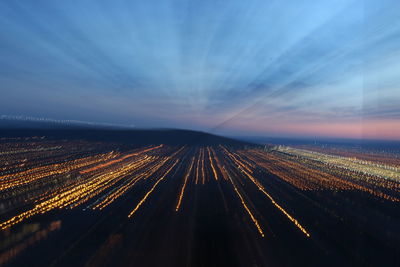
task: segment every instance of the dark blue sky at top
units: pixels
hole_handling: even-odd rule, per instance
[[[172,0],[142,1],[36,0],[0,1],[0,114],[19,115],[62,119],[131,124],[141,127],[177,127],[236,134],[305,134],[301,128],[328,122],[343,127],[343,137],[350,130],[344,126],[364,122],[374,125],[400,123],[400,0],[369,0],[361,1],[339,0],[313,1],[309,0],[275,1],[212,1]]]

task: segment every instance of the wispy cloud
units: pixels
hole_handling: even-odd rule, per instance
[[[24,1],[1,1],[0,7],[0,113],[79,120],[108,121],[146,126],[187,127],[204,130],[241,132],[246,131],[267,134],[278,131],[305,132],[300,128],[315,124],[329,123],[336,125],[357,121],[390,121],[399,122],[400,118],[400,44],[400,2],[395,0],[275,1],[192,1],[176,0],[146,1],[70,1],[56,2],[48,0]],[[316,134],[327,134],[315,126]],[[342,134],[346,136],[346,126]],[[274,128],[264,126],[273,124]],[[297,127],[286,127],[291,124]]]

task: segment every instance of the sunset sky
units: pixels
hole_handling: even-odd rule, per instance
[[[114,1],[76,0],[63,1],[43,0],[22,0],[18,1],[0,1],[0,115],[20,115],[58,119],[125,124],[140,127],[153,127],[184,128],[231,135],[262,136],[311,136],[382,139],[400,139],[400,0],[367,0],[361,1],[339,0],[291,0],[283,1],[201,0]]]

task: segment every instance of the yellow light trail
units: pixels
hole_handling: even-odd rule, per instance
[[[279,209],[289,220],[293,222],[295,226],[299,229],[308,237],[310,237],[310,235],[308,231],[292,216],[283,208],[273,199],[271,195],[267,193],[263,187],[259,185],[259,184],[254,178],[250,180],[252,180],[254,184],[256,184],[261,192],[269,198],[273,205]],[[245,174],[249,176],[248,172],[247,174],[246,172]]]
[[[37,214],[43,214],[51,210],[58,208],[63,208],[68,207],[73,208],[79,205],[93,197],[101,193],[112,186],[125,177],[128,173],[136,168],[142,162],[134,162],[125,165],[116,171],[108,172],[89,180],[86,180],[80,184],[70,188],[63,192],[61,192],[50,198],[37,204],[31,209],[17,215],[0,224],[0,228],[5,229],[10,227]]]
[[[207,147],[209,158],[210,164],[212,168],[215,180],[218,181],[218,176],[215,168],[213,162],[211,155],[211,153],[209,147]]]
[[[137,205],[131,212],[128,216],[128,218],[132,217],[134,214],[146,200],[148,197],[154,190],[157,186],[168,174],[176,165],[179,161],[179,159],[178,158],[175,162],[167,171],[162,177],[157,180],[157,181],[153,186],[145,195],[140,201]]]
[[[243,206],[249,215],[251,219],[255,225],[258,231],[262,237],[265,237],[264,233],[262,229],[257,220],[248,207],[244,200],[244,199],[238,190],[233,181],[231,177],[229,177],[229,179],[234,188],[234,189],[236,193],[240,199]]]
[[[191,172],[194,162],[194,158],[193,156],[191,163],[191,164],[188,171],[185,176],[184,181],[184,183],[181,190],[177,205],[176,206],[175,212],[176,211],[177,213],[181,205],[181,203],[183,196],[184,192],[187,182],[189,176]]]
[[[310,237],[310,233],[292,216],[274,200],[271,195],[266,192],[264,188],[259,181],[246,171],[247,170],[242,169],[243,173],[256,185],[261,192],[269,198],[273,205],[281,211],[290,221],[308,237]],[[233,157],[226,148],[225,150],[230,158],[233,159]]]
[[[100,203],[96,203],[96,205],[91,209],[98,209],[102,210],[103,209],[109,205],[135,185],[139,180],[148,178],[150,176],[156,172],[159,168],[161,168],[168,159],[168,158],[163,160],[159,163],[152,167],[150,170],[143,173],[132,179],[128,182],[124,184],[117,188],[103,199]]]
[[[200,149],[198,155],[197,159],[196,170],[196,176],[195,183],[197,186],[199,179],[199,170],[201,151]]]
[[[211,146],[211,149],[210,149],[216,162],[218,168],[221,172],[224,179],[227,180],[228,180],[228,176],[226,174],[223,169],[223,167],[220,162],[213,148]]]
[[[263,186],[253,177],[248,173],[245,170],[244,172],[250,179],[259,189],[262,193],[268,197],[274,206],[278,208],[293,224],[299,229],[308,237],[310,237],[310,233],[292,216],[274,200],[272,196],[266,192]]]
[[[93,167],[82,171],[79,173],[83,174],[87,173],[112,165],[112,164],[120,162],[128,158],[139,155],[146,152],[157,149],[162,147],[163,146],[161,143],[161,145],[147,149],[137,152],[126,155],[118,159],[113,160],[109,162],[104,163]]]
[[[109,153],[101,155],[92,157],[88,157],[70,161],[62,163],[58,163],[45,166],[39,167],[25,171],[5,176],[0,177],[0,191],[8,189],[13,188],[33,182],[40,179],[51,176],[65,173],[96,163],[100,162],[113,157],[113,153]]]
[[[252,170],[248,167],[242,162],[236,158],[236,156],[232,154],[229,150],[224,147],[225,146],[220,145],[220,146],[233,161],[238,165],[239,169],[244,169],[251,173],[252,173]]]
[[[205,182],[205,174],[204,159],[204,150],[205,149],[201,148],[201,152],[202,162],[201,160],[202,164],[202,183],[204,186]]]

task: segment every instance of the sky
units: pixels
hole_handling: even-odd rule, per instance
[[[139,128],[181,128],[199,130],[233,136],[310,136],[377,139],[400,139],[400,0],[274,0],[245,1],[241,0],[142,0],[72,0],[64,1],[42,0],[26,0],[12,1],[0,0],[0,115],[7,115],[134,125]]]

